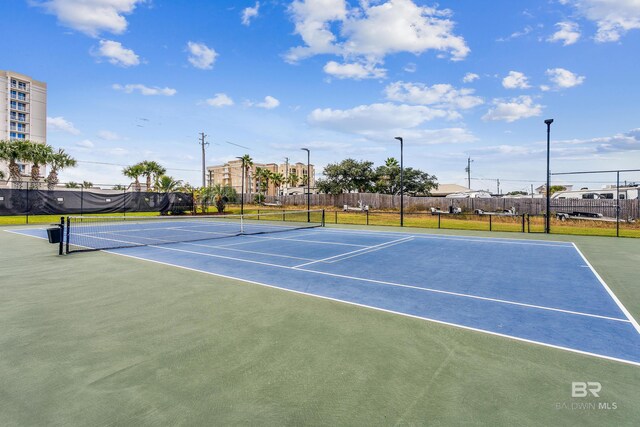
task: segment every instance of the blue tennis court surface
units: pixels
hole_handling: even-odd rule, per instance
[[[597,274],[575,245],[565,242],[519,240],[313,228],[271,234],[238,236],[229,238],[113,249],[108,252],[120,255],[274,287],[457,326],[525,341],[640,365],[640,327]],[[13,232],[44,238],[44,229],[26,229]]]

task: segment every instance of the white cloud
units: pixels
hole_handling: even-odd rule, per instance
[[[561,68],[555,68],[553,69],[547,69],[546,74],[554,85],[555,89],[564,89],[573,87],[582,84],[586,78],[586,77],[575,74],[568,70]]]
[[[138,56],[133,50],[125,48],[121,43],[114,41],[106,40],[102,40],[98,43],[100,44],[98,49],[91,52],[94,56],[106,58],[110,64],[126,67],[135,66],[141,64]]]
[[[564,47],[565,46],[573,44],[577,42],[581,35],[578,24],[573,22],[566,21],[562,22],[558,22],[555,26],[559,29],[554,34],[547,39],[547,41],[552,42],[563,42]]]
[[[395,129],[413,128],[436,118],[450,118],[451,113],[443,110],[435,109],[424,106],[406,105],[399,105],[391,103],[378,103],[367,105],[362,105],[347,110],[329,109],[331,108],[313,110],[308,117],[308,121],[313,125],[333,130],[354,133],[369,134],[376,131]]]
[[[254,7],[248,7],[242,10],[242,24],[246,26],[249,26],[251,22],[251,19],[257,17],[259,14],[259,6],[261,5],[257,1]]]
[[[468,109],[483,104],[482,98],[473,95],[474,90],[465,88],[457,89],[449,84],[436,84],[432,86],[428,86],[420,83],[414,83],[397,82],[389,84],[385,89],[387,99],[394,101],[413,104],[424,105],[431,105],[437,108],[454,110],[461,109]]]
[[[41,7],[48,13],[55,15],[60,23],[65,26],[81,32],[93,37],[97,37],[102,32],[108,32],[116,34],[122,34],[127,28],[128,23],[124,16],[133,12],[137,4],[143,3],[147,0],[55,0],[35,1],[35,0],[30,3]]]
[[[375,78],[384,78],[386,75],[386,70],[381,68],[376,68],[374,64],[350,63],[340,64],[334,61],[329,61],[324,67],[324,72],[337,78],[342,79],[348,78],[357,80]]]
[[[92,148],[96,145],[90,140],[86,139],[85,140],[79,141],[75,143],[75,145],[84,148]]]
[[[524,73],[516,71],[510,71],[508,76],[504,77],[502,81],[503,88],[512,89],[526,89],[531,87],[528,83],[528,77]]]
[[[403,68],[405,72],[413,73],[417,71],[417,65],[414,63],[409,63]]]
[[[467,73],[466,73],[462,80],[465,83],[470,83],[474,81],[479,79],[480,77],[479,75],[474,73],[469,72]]]
[[[216,107],[232,106],[234,103],[232,99],[230,97],[223,93],[217,93],[213,97],[206,100],[206,103],[211,106]]]
[[[533,27],[532,27],[528,25],[521,31],[517,31],[513,33],[507,37],[502,37],[497,39],[496,41],[503,42],[508,41],[512,39],[519,38],[527,35],[533,31]]]
[[[345,0],[295,0],[289,8],[295,25],[295,33],[301,36],[304,45],[291,48],[285,58],[290,62],[296,62],[305,58],[320,54],[335,54],[347,59],[349,63],[366,63],[373,67],[382,63],[386,55],[399,52],[409,52],[417,55],[429,50],[448,52],[453,60],[463,60],[470,51],[463,37],[453,34],[454,24],[449,10],[416,5],[413,0],[361,1],[358,6],[349,6]]]
[[[123,138],[122,137],[116,133],[106,130],[100,130],[98,133],[98,137],[104,140],[113,141],[119,140]]]
[[[640,29],[640,1],[636,0],[567,0],[563,3],[570,3],[587,19],[593,21],[597,24],[598,29],[594,39],[599,42],[611,42],[619,40],[626,32],[635,29]]]
[[[60,116],[58,117],[47,117],[46,121],[48,129],[55,131],[61,131],[69,133],[75,135],[82,133],[74,127],[73,123],[64,119],[65,118]]]
[[[142,84],[126,84],[128,85],[113,84],[112,87],[115,90],[122,91],[126,93],[132,93],[137,90],[141,94],[147,96],[159,95],[168,96],[173,96],[178,92],[174,89],[166,87],[165,88],[155,87],[148,87]]]
[[[129,153],[129,151],[125,149],[120,147],[117,147],[106,151],[108,152],[106,153],[116,156],[121,156],[128,155]]]
[[[216,58],[218,55],[214,49],[207,46],[203,43],[198,43],[189,41],[187,44],[187,49],[189,53],[188,61],[195,67],[201,69],[212,69]]]
[[[493,102],[494,107],[489,110],[482,118],[484,120],[513,122],[522,119],[541,115],[542,111],[542,105],[534,104],[533,99],[529,96],[521,96],[508,100],[495,99]]]
[[[279,106],[281,102],[277,99],[271,96],[266,96],[263,102],[257,103],[254,105],[257,107],[267,109],[273,109]]]

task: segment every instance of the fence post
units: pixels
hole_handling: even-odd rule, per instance
[[[123,217],[126,216],[126,187],[123,191]]]
[[[366,225],[369,225],[369,212],[370,211],[366,210]]]
[[[438,212],[438,229],[442,228],[441,227],[441,214],[442,213]]]
[[[532,232],[530,230],[530,214],[527,214],[527,231],[528,233]]]
[[[85,186],[81,185],[81,199],[80,212],[80,216],[83,216],[83,191],[84,187]]]
[[[60,231],[59,254],[59,255],[63,255],[64,245],[65,238],[64,237],[65,224],[65,220],[64,216],[61,216],[60,219],[60,225],[59,223]]]
[[[489,231],[492,231],[492,216],[494,215],[488,215],[489,217]]]
[[[525,214],[522,214],[522,233],[526,232],[525,231]]]
[[[29,224],[29,213],[30,209],[29,202],[29,184],[27,184],[27,187],[26,192],[27,190],[26,197],[26,205],[25,209],[26,217],[26,224]]]
[[[338,211],[336,210],[334,211],[335,217],[335,224],[338,224]]]
[[[69,254],[69,249],[70,231],[70,217],[67,217],[66,222],[66,253]]]

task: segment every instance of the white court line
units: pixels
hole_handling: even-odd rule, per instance
[[[573,245],[578,253],[586,263],[592,272],[608,293],[621,310],[629,320],[639,334],[640,334],[640,326],[631,314],[613,292],[584,255],[577,246],[574,242]]]
[[[460,236],[454,235],[440,235],[425,233],[414,234],[414,238],[431,239],[452,240],[467,241],[481,243],[492,243],[517,244],[539,246],[568,247],[572,247],[572,242],[559,241],[555,240],[525,239],[513,239],[490,237]],[[338,228],[330,227],[324,227],[323,231],[346,234],[362,234],[379,236],[384,235],[396,237],[411,232],[415,232],[415,227],[410,231],[404,232],[382,231],[376,231]]]
[[[283,258],[299,260],[307,261],[311,261],[314,259],[293,256],[270,253],[261,252],[257,251],[243,250],[242,249],[230,248],[227,246],[209,245],[192,243],[190,242],[177,242],[183,244],[201,247],[221,249],[231,251],[262,255],[272,257],[279,257]]]
[[[294,268],[298,268],[304,266],[322,262],[323,263],[330,263],[335,262],[335,258],[341,258],[337,261],[355,256],[367,253],[378,250],[404,242],[412,239],[412,235],[404,238],[388,242],[381,243],[377,245],[371,246],[348,252],[317,260],[294,266]]]
[[[163,246],[149,245],[151,247],[163,250],[174,251],[203,256],[226,259],[254,264],[263,265],[284,269],[301,271],[310,273],[378,284],[396,287],[406,288],[426,292],[443,294],[504,304],[557,312],[568,314],[597,318],[619,322],[630,323],[628,319],[622,319],[599,315],[536,305],[516,302],[512,301],[447,291],[430,288],[426,288],[410,285],[406,285],[397,283],[357,277],[337,274],[294,267],[285,266],[266,262],[237,258],[226,256],[167,247]]]
[[[110,254],[125,257],[191,271],[202,273],[208,275],[235,280],[241,282],[253,284],[303,295],[360,307],[416,319],[428,321],[439,324],[500,337],[513,340],[542,346],[598,358],[632,365],[636,366],[640,366],[640,362],[636,362],[628,360],[570,348],[514,336],[444,321],[422,316],[413,315],[405,313],[334,298],[290,289],[264,283],[221,274],[208,271],[169,263],[117,252],[105,251]]]

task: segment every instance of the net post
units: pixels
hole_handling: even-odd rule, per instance
[[[65,250],[66,254],[69,254],[70,252],[69,248],[70,232],[70,217],[67,217],[66,224],[66,246]]]
[[[240,234],[244,234],[244,216],[242,213],[240,216]]]
[[[59,225],[60,231],[60,237],[58,255],[63,255],[64,249],[64,245],[65,237],[64,239],[65,221],[64,216],[61,216]]]

